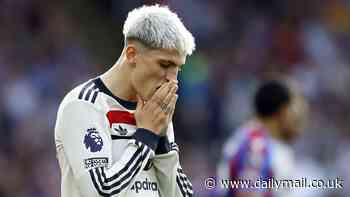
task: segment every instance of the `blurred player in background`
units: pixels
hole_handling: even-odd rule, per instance
[[[307,109],[307,105],[303,97],[297,88],[296,84],[285,81],[273,79],[263,82],[255,94],[254,101],[255,117],[246,123],[234,133],[225,144],[223,152],[224,156],[219,166],[218,172],[220,179],[239,180],[250,180],[255,181],[259,179],[266,180],[273,178],[278,179],[293,179],[294,167],[294,158],[293,151],[290,144],[300,133],[306,117]],[[245,185],[240,185],[239,189],[229,189],[221,191],[221,196],[234,197],[267,197],[276,196],[289,197],[290,191],[283,189],[277,191],[268,189],[246,188],[241,188]]]
[[[185,62],[187,55],[191,55],[195,47],[194,39],[190,32],[185,28],[178,16],[167,8],[156,5],[142,7],[129,12],[123,28],[125,46],[116,64],[103,74],[80,85],[66,95],[59,107],[55,131],[55,139],[57,152],[62,178],[61,197],[85,197],[106,196],[139,197],[182,197],[193,196],[192,186],[179,163],[178,147],[175,143],[172,119],[177,99],[177,78],[179,70]]]

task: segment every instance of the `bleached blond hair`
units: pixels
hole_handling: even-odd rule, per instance
[[[153,48],[175,49],[181,54],[187,55],[191,55],[195,48],[195,43],[194,38],[190,32],[186,28],[176,13],[170,11],[168,7],[164,6],[160,6],[158,5],[147,6],[143,6],[135,9],[129,12],[126,20],[124,24],[123,29],[124,38],[126,43],[128,39],[134,39],[138,40],[147,46]]]

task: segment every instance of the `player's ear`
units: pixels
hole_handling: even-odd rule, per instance
[[[137,50],[136,46],[133,44],[128,44],[126,47],[126,51],[125,49],[126,54],[126,58],[129,64],[134,65],[136,64],[136,60]]]

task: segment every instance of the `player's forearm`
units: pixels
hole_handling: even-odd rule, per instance
[[[96,168],[89,170],[89,174],[95,188],[101,196],[106,195],[111,196],[120,194],[124,190],[128,187],[134,178],[139,174],[146,164],[151,153],[151,149],[144,144],[140,144],[137,148],[131,145],[127,149],[124,154],[126,155],[130,155],[130,157],[124,157],[119,161],[113,164],[111,168],[107,169],[102,167],[100,168]]]
[[[160,169],[156,167],[157,173],[157,178],[160,185],[160,190],[162,197],[189,197],[193,196],[193,190],[192,185],[186,174],[184,173],[179,164],[178,163],[177,167],[164,173],[164,171],[160,172]]]
[[[160,142],[156,151],[156,154],[153,159],[153,163],[156,169],[157,173],[157,177],[159,181],[160,185],[160,191],[162,196],[173,197],[191,197],[193,194],[193,190],[192,185],[187,176],[183,171],[181,167],[179,162],[178,147],[175,142],[169,143],[167,139],[163,138]]]

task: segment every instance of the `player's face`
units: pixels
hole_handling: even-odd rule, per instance
[[[178,73],[182,66],[185,62],[185,56],[179,54],[176,50],[162,49],[148,49],[138,54],[135,59],[136,64],[133,70],[132,75],[132,83],[134,88],[141,98],[145,100],[149,100],[158,88],[164,83],[170,81],[177,81]]]
[[[308,110],[308,106],[304,98],[300,93],[296,92],[295,91],[292,95],[292,99],[290,104],[286,107],[286,109],[283,115],[282,132],[284,133],[285,137],[288,141],[293,139],[301,133],[303,129],[302,129],[305,124],[307,118]]]

